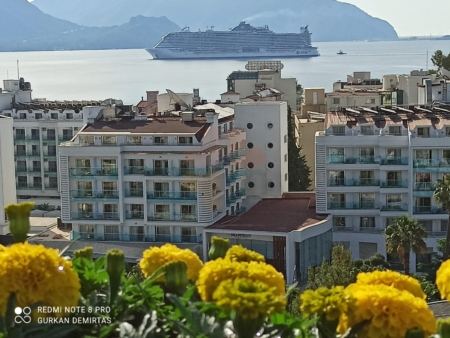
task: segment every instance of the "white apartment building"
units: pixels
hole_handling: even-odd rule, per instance
[[[394,110],[381,108],[380,111],[360,110],[351,110],[326,114],[325,131],[316,133],[316,209],[318,214],[332,214],[334,230],[333,240],[344,244],[351,249],[353,258],[367,258],[377,252],[386,253],[382,231],[396,218],[406,214],[410,217],[418,219],[428,232],[429,236],[426,240],[428,253],[436,251],[438,238],[445,236],[447,226],[448,214],[433,200],[434,182],[445,174],[450,173],[450,109],[441,107],[433,110],[418,108],[414,111],[401,108]],[[418,260],[423,263],[428,263],[431,258],[429,254],[418,257],[411,255],[411,271],[416,272]]]
[[[437,101],[445,103],[450,102],[450,80],[443,78],[437,79],[425,79],[421,85],[418,85],[418,103],[424,105],[430,105]]]
[[[72,224],[72,237],[98,241],[119,241],[188,243],[195,247],[203,240],[202,230],[227,214],[237,215],[245,211],[245,168],[243,162],[245,158],[245,132],[235,126],[233,114],[217,106],[215,110],[198,108],[195,112],[182,112],[180,116],[157,116],[150,118],[144,116],[116,118],[112,115],[104,114],[101,121],[90,121],[71,141],[60,144],[60,165],[62,222]]]
[[[5,109],[11,109],[14,102],[15,103],[20,103],[31,102],[31,83],[27,82],[22,78],[18,80],[11,79],[3,80],[3,88],[0,88],[0,112]]]
[[[246,155],[247,203],[249,207],[259,202],[262,198],[281,198],[284,192],[288,192],[288,167],[287,102],[246,102],[235,105],[235,126],[246,131],[246,145],[247,151]]]
[[[13,120],[12,118],[5,117],[0,115],[0,234],[5,234],[9,233],[9,229],[4,227],[7,225],[6,215],[4,209],[5,206],[16,202],[16,194],[15,192],[16,188],[14,182],[14,161],[13,138],[12,130]]]

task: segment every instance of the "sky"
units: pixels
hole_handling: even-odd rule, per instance
[[[355,5],[372,16],[388,21],[395,29],[399,36],[429,36],[427,35],[440,36],[450,34],[450,23],[449,19],[450,7],[450,0],[377,0],[373,1],[369,0],[339,0],[337,1],[348,3]]]

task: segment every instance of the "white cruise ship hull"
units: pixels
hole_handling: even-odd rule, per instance
[[[220,52],[192,51],[164,48],[158,48],[146,49],[146,51],[152,55],[153,59],[159,59],[163,60],[172,59],[242,59],[269,58],[287,58],[310,57],[320,56],[317,48],[311,48],[304,48],[293,50],[266,51],[252,52]]]

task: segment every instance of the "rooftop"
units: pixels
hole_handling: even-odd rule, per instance
[[[230,79],[230,80],[243,79],[258,79],[259,73],[258,71],[234,71],[228,76],[227,80]]]
[[[309,226],[326,219],[327,216],[317,215],[315,209],[315,193],[301,193],[299,194],[285,194],[284,198],[278,199],[264,199],[258,203],[248,211],[238,216],[226,216],[214,224],[208,227],[208,229],[237,230],[254,231],[275,232],[288,233]]]

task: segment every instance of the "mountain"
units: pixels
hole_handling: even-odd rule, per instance
[[[276,32],[298,32],[301,26],[309,25],[310,30],[313,34],[313,41],[372,40],[397,39],[398,37],[393,27],[385,21],[372,17],[355,6],[333,0],[285,0],[281,2],[270,0],[218,0],[214,1],[196,0],[107,0],[42,0],[35,0],[33,3],[44,12],[59,18],[69,20],[78,24],[88,26],[109,26],[113,24],[123,24],[131,17],[138,15],[151,16],[164,16],[181,25],[190,26],[191,30],[204,29],[208,26],[213,26],[217,30],[226,30],[237,25],[242,19],[253,25],[267,25]]]
[[[0,51],[58,50],[95,49],[104,49],[143,48],[152,46],[160,40],[163,35],[170,31],[175,31],[181,28],[165,17],[149,17],[139,16],[133,17],[124,24],[107,27],[87,27],[78,25],[68,21],[55,18],[43,12],[25,0],[2,0],[2,20],[0,20]]]

